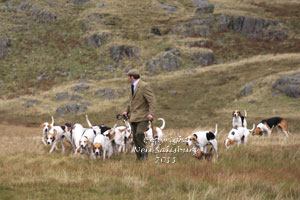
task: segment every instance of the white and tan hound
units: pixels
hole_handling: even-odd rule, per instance
[[[244,127],[232,128],[229,133],[227,139],[225,141],[225,146],[228,150],[233,144],[237,143],[237,146],[241,145],[239,144],[241,143],[245,145],[247,143],[248,139],[248,138],[250,134],[255,128],[255,124],[253,124],[253,128],[251,130]]]
[[[196,154],[199,148],[203,154],[206,154],[207,148],[208,145],[212,145],[212,147],[213,147],[217,157],[218,159],[218,146],[217,142],[216,137],[218,133],[218,127],[216,123],[215,132],[216,133],[213,133],[209,131],[199,131],[194,133],[186,138],[186,145],[189,146],[193,145],[193,150],[194,154]]]
[[[53,128],[50,126],[52,125],[47,122],[45,122],[43,123],[39,126],[43,129],[42,132],[42,141],[44,145],[47,145],[46,140],[45,140],[47,136],[47,133],[48,135],[50,129]]]
[[[145,141],[149,142],[150,143],[152,148],[155,146],[157,146],[162,139],[163,137],[163,130],[165,126],[165,120],[163,118],[159,118],[157,119],[162,121],[162,126],[160,127],[155,127],[152,122],[153,121],[149,121],[149,123],[148,130],[144,132],[145,136]]]
[[[105,136],[101,134],[99,134],[94,138],[93,147],[93,154],[94,158],[100,157],[101,153],[104,161],[107,158],[105,157],[110,158],[113,152],[113,148],[111,143],[108,137]]]
[[[283,133],[288,137],[290,133],[289,134],[288,128],[287,121],[284,119],[280,117],[273,117],[271,118],[262,120],[257,126],[254,131],[253,134],[254,135],[261,135],[261,136],[265,133],[267,133],[268,136],[271,136],[272,131],[274,127],[277,127],[280,133]]]
[[[52,148],[51,146],[49,153],[53,152],[54,148],[57,150],[58,150],[57,146],[57,142],[59,141],[61,145],[62,149],[62,153],[63,151],[64,153],[65,149],[63,142],[63,140],[65,137],[67,141],[73,146],[70,134],[68,134],[66,126],[54,126],[54,119],[52,115],[52,122],[50,126],[52,128],[48,131],[47,138],[47,144],[50,145],[52,144]]]
[[[232,114],[233,119],[232,120],[232,124],[233,128],[242,127],[248,128],[247,127],[247,123],[246,119],[247,117],[247,113],[245,109],[244,111],[245,115],[243,117],[240,111],[238,110],[234,110]]]

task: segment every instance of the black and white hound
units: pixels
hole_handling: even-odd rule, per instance
[[[261,135],[261,136],[265,133],[267,133],[268,136],[270,136],[272,131],[274,127],[277,127],[280,133],[283,133],[288,137],[290,133],[289,134],[288,128],[287,121],[284,119],[280,117],[273,117],[271,118],[262,120],[257,126],[254,131],[253,134],[254,135]]]
[[[216,137],[218,133],[218,127],[216,123],[215,132],[216,133],[213,133],[209,131],[200,131],[196,132],[191,135],[187,137],[186,141],[186,145],[190,146],[193,145],[193,150],[195,154],[197,153],[197,149],[201,149],[199,150],[204,154],[206,154],[207,148],[208,145],[212,145],[218,159],[218,146],[217,142]]]

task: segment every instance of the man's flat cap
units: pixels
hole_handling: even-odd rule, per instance
[[[136,69],[132,69],[126,73],[128,74],[126,75],[131,76],[136,75],[140,75],[139,71]]]

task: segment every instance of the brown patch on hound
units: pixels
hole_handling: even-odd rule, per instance
[[[287,132],[288,132],[288,127],[287,122],[284,118],[278,125],[281,129]]]
[[[256,135],[262,135],[263,134],[262,130],[258,127],[256,127],[253,132],[253,136]]]
[[[120,132],[122,132],[126,131],[126,128],[122,129],[119,129]]]
[[[207,153],[202,152],[200,149],[198,150],[195,156],[195,158],[196,158],[200,160],[206,159],[204,160],[211,161],[212,159],[212,152],[213,148],[210,148],[209,152]]]
[[[229,139],[228,140],[227,145],[234,145],[235,142],[233,140]]]
[[[99,150],[101,153],[102,149],[102,144],[98,143],[96,143],[93,145],[94,151],[95,152],[97,150]]]

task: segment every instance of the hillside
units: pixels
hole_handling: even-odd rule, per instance
[[[144,2],[133,0],[127,2],[111,1],[82,1],[78,0],[70,1],[55,0],[50,2],[30,1],[4,1],[0,2],[1,12],[1,25],[0,34],[2,41],[2,50],[0,81],[2,105],[1,120],[12,122],[17,121],[26,124],[39,123],[39,119],[48,120],[51,115],[58,117],[59,122],[66,120],[83,120],[80,116],[87,113],[102,123],[112,123],[116,113],[121,112],[127,100],[127,81],[125,72],[131,68],[139,68],[143,74],[143,78],[152,83],[158,98],[158,115],[166,117],[171,125],[196,126],[196,121],[188,119],[217,117],[221,113],[236,107],[251,109],[250,113],[257,113],[258,104],[249,104],[239,96],[240,91],[247,82],[254,81],[256,87],[268,77],[273,80],[282,74],[291,73],[299,68],[297,54],[291,54],[293,59],[287,59],[279,54],[298,53],[300,49],[298,20],[297,1],[290,1],[283,3],[277,1],[271,4],[263,1],[242,1],[237,5],[232,1],[211,1],[209,5],[202,1],[150,1]],[[69,101],[77,109],[76,116],[59,114],[58,109],[63,110]],[[262,103],[260,106],[268,105],[267,99],[263,97],[258,101],[253,93],[249,98]],[[226,66],[237,60],[236,70],[229,70]],[[268,62],[270,57],[277,59],[276,63]],[[240,63],[248,62],[249,58],[252,67]],[[65,95],[64,100],[59,100],[59,95]],[[256,61],[258,55],[266,55]],[[190,112],[196,108],[200,112]]]

